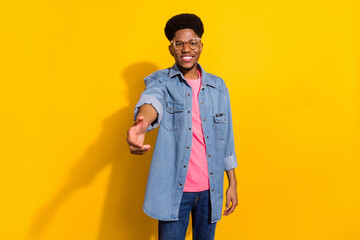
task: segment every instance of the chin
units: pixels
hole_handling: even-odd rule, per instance
[[[194,68],[195,66],[196,68],[196,63],[190,66],[186,66],[178,64],[179,65],[181,69],[186,70],[190,70]]]

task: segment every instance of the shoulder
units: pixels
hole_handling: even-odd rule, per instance
[[[218,83],[224,83],[224,80],[220,77],[216,75],[209,73],[205,72],[207,73],[204,73],[206,76],[215,81]]]
[[[144,81],[146,85],[151,82],[154,81],[161,82],[167,79],[168,78],[168,74],[169,70],[167,69],[163,69],[154,72],[144,78]]]
[[[146,78],[154,78],[168,76],[169,69],[160,69],[162,70],[158,70],[145,77]]]
[[[205,77],[207,82],[208,81],[209,84],[213,84],[218,90],[226,94],[228,90],[227,89],[225,82],[222,78],[216,75],[210,73],[204,72],[203,75],[204,79]]]

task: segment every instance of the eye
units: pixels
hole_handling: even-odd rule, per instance
[[[198,40],[196,39],[190,39],[189,42],[190,45],[193,46],[197,46],[198,42]]]
[[[182,47],[183,45],[184,44],[180,41],[175,41],[175,47]]]

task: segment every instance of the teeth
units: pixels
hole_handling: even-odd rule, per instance
[[[182,58],[188,60],[192,58],[193,57],[184,57]]]

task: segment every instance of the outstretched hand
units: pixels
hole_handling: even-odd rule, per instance
[[[145,135],[148,124],[145,119],[143,115],[139,114],[137,117],[135,122],[133,126],[128,130],[127,135],[127,142],[129,146],[130,152],[133,154],[140,155],[150,150],[151,145],[144,145]]]

